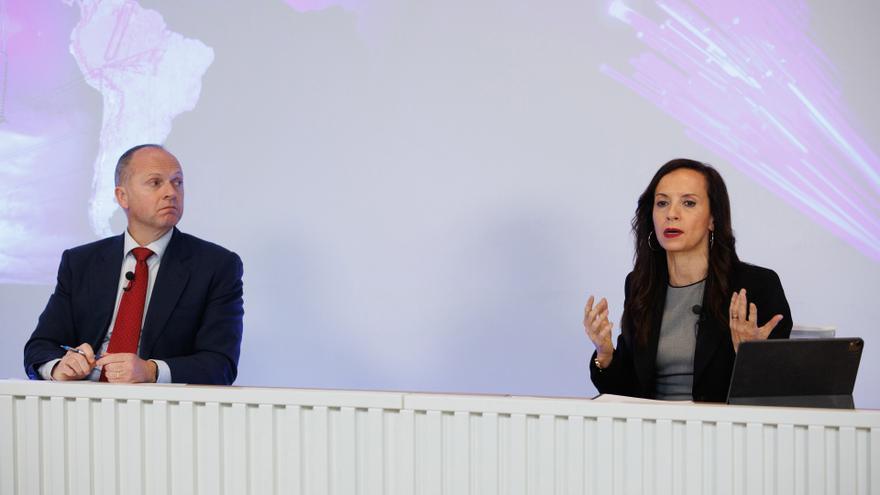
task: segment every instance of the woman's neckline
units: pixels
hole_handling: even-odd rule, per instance
[[[692,286],[703,283],[706,281],[706,277],[702,279],[697,281],[689,284],[683,285],[673,285],[672,283],[668,283],[669,288],[677,288],[675,289],[691,287]]]

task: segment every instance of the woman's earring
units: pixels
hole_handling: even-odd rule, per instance
[[[649,234],[647,240],[648,247],[653,251],[662,251],[662,248],[658,246],[656,248],[652,245],[651,241],[654,235],[654,234],[653,230],[649,232]]]
[[[714,245],[714,230],[712,231],[710,231],[710,249],[712,249]]]

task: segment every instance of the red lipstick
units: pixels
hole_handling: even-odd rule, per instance
[[[666,228],[663,232],[663,236],[668,239],[675,238],[682,235],[683,231],[679,229],[673,228]]]

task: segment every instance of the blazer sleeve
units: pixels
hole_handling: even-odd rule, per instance
[[[621,332],[618,337],[612,360],[608,367],[600,370],[595,363],[598,351],[594,351],[590,360],[590,370],[591,380],[601,394],[609,393],[611,394],[633,396],[637,395],[637,389],[632,350],[629,340],[626,336],[630,326],[622,317]],[[629,291],[631,274],[626,277],[625,284],[625,306]]]
[[[760,283],[756,284],[754,302],[757,308],[758,316],[758,325],[762,326],[774,316],[778,314],[783,314],[783,318],[772,331],[768,338],[773,339],[786,339],[790,337],[793,324],[791,312],[780,279],[775,271],[768,269],[764,269],[762,274]]]
[[[243,265],[239,256],[232,252],[227,252],[225,257],[220,261],[207,290],[204,309],[193,337],[192,352],[172,357],[157,357],[168,364],[173,382],[178,383],[224,385],[231,385],[236,378],[243,330]]]
[[[38,370],[41,365],[56,358],[61,358],[66,352],[60,348],[60,344],[75,345],[79,344],[76,334],[71,301],[72,275],[69,251],[63,252],[58,272],[56,287],[39,319],[36,328],[24,346],[24,366],[27,376],[31,379],[42,379]]]

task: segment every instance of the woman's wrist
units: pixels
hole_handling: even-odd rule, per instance
[[[597,368],[601,370],[605,369],[609,367],[613,358],[613,351],[606,353],[597,352],[596,358],[594,359],[594,363]]]

